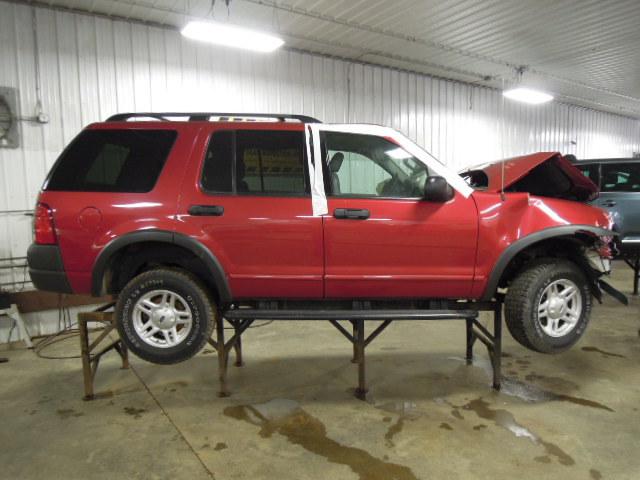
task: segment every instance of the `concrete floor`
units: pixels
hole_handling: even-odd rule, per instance
[[[640,479],[640,375],[639,300],[626,309],[607,299],[604,305],[596,305],[586,337],[569,352],[552,357],[527,351],[505,334],[504,389],[500,394],[490,390],[487,354],[478,344],[475,366],[464,365],[464,330],[462,322],[396,322],[367,349],[370,399],[366,403],[352,398],[357,369],[349,362],[350,346],[327,322],[279,323],[249,330],[244,339],[246,367],[230,369],[231,398],[217,398],[216,359],[209,348],[187,363],[162,368],[133,358],[131,370],[120,370],[116,353],[105,356],[95,382],[100,399],[83,403],[80,360],[48,360],[37,358],[33,352],[14,347],[1,353],[11,361],[0,366],[1,393],[0,478],[109,479],[334,479],[387,480],[497,478]],[[76,336],[46,349],[46,355],[73,355],[79,352]],[[628,293],[631,287],[631,271],[618,263],[611,283]]]

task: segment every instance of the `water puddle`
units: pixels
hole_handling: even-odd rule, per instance
[[[394,439],[403,429],[406,420],[414,420],[420,417],[420,413],[418,412],[416,403],[405,401],[398,401],[375,405],[374,407],[390,413],[397,414],[398,418],[394,423],[390,425],[384,437],[387,447],[391,448],[395,446]],[[391,422],[391,417],[384,417],[383,421]]]
[[[602,354],[603,356],[621,358],[627,358],[626,356],[619,354],[606,351],[600,349],[596,347],[590,346],[586,346],[581,348],[582,351],[589,352],[593,352]]]
[[[523,382],[511,377],[502,377],[500,393],[517,398],[524,401],[533,403],[553,401],[559,401],[571,403],[582,406],[614,412],[611,408],[599,402],[566,394],[561,394],[550,391],[529,383]],[[547,377],[542,375],[530,374],[525,377],[526,380],[540,380],[553,383],[563,388],[576,388],[577,386],[573,383],[557,377]],[[483,370],[490,380],[492,377],[492,368],[488,359],[475,356],[472,365]],[[458,361],[466,362],[466,360],[460,357],[449,357],[450,359]]]
[[[528,402],[536,403],[550,401],[557,401],[566,402],[581,406],[614,412],[613,409],[599,402],[584,398],[565,394],[561,394],[549,391],[528,383],[522,382],[516,379],[506,377],[502,379],[500,393],[515,397]],[[537,376],[543,378],[543,376]]]
[[[543,446],[548,457],[554,457],[558,460],[560,464],[568,466],[576,464],[573,458],[563,451],[560,447],[553,443],[545,441],[534,433],[517,422],[512,414],[506,410],[502,409],[495,409],[490,406],[488,402],[481,398],[477,398],[459,408],[474,412],[478,417],[492,421],[497,425],[511,432],[517,437],[527,439],[536,444]]]
[[[260,428],[259,435],[264,438],[269,438],[275,433],[283,436],[292,444],[300,446],[310,452],[325,458],[330,462],[347,466],[362,480],[418,480],[410,468],[374,457],[364,450],[342,444],[328,437],[324,424],[318,419],[308,413],[295,402],[290,400],[273,400],[262,404],[232,406],[225,408],[224,413],[228,417],[247,422]]]

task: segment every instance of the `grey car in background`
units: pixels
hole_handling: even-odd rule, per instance
[[[620,234],[618,246],[623,257],[634,270],[634,294],[638,294],[638,277],[640,273],[640,158],[614,158],[606,159],[579,160],[573,163],[586,176],[600,187],[600,196],[590,203],[608,211],[612,214],[615,228]]]

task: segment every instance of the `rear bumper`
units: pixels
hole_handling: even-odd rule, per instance
[[[33,244],[28,248],[27,259],[31,281],[38,290],[42,290],[60,293],[73,293],[66,274],[64,268],[59,247],[56,245],[43,245]]]

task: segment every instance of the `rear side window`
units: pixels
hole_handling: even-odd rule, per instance
[[[271,195],[294,196],[304,195],[309,191],[306,179],[304,137],[304,132],[249,130],[216,132],[211,136],[204,163],[201,179],[202,190],[211,193],[232,193],[248,195]]]
[[[597,185],[599,184],[599,165],[597,164],[580,165],[579,163],[575,164],[574,162],[574,166],[578,168],[585,176],[591,180]]]
[[[146,193],[152,190],[162,169],[178,133],[171,130],[86,130],[79,135],[60,157],[45,186],[45,190],[65,191]]]
[[[640,192],[640,163],[616,163],[612,164],[604,163],[602,166],[602,176],[601,191],[606,192]]]

